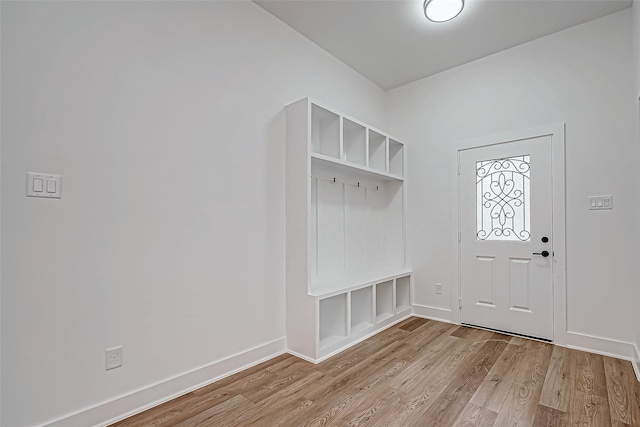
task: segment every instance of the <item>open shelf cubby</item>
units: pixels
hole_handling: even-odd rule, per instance
[[[343,135],[344,159],[348,162],[364,166],[366,166],[366,128],[363,126],[343,117]]]
[[[313,152],[340,159],[340,116],[312,103],[311,112],[311,143]]]
[[[404,276],[396,279],[396,313],[406,310],[410,307],[410,276]]]
[[[347,294],[342,294],[319,300],[319,308],[320,326],[319,331],[320,347],[323,348],[341,340],[347,336]]]
[[[380,134],[370,129],[369,130],[369,167],[382,172],[386,171],[386,136]]]
[[[373,325],[373,290],[371,286],[363,288],[351,292],[351,333],[354,334]]]
[[[389,138],[389,173],[399,176],[403,176],[404,169],[403,160],[403,144],[399,142]]]
[[[393,281],[391,280],[376,285],[376,322],[380,322],[388,318],[393,316]]]

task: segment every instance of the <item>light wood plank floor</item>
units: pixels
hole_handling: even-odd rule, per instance
[[[629,362],[564,348],[525,339],[413,317],[316,366],[289,355],[283,355],[115,424],[119,427],[166,426],[403,426],[588,426],[605,427],[640,426],[640,386]]]

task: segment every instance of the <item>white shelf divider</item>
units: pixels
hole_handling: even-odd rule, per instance
[[[404,179],[400,176],[369,168],[365,166],[359,165],[318,153],[312,153],[311,157],[312,163],[323,165],[334,168],[338,171],[343,173],[357,175],[361,176],[365,178],[374,179],[385,181],[393,180],[398,181],[403,181]]]
[[[410,275],[411,271],[406,270],[400,271],[386,271],[381,271],[373,272],[336,281],[317,284],[310,289],[309,295],[320,298],[325,298],[376,284],[387,281],[391,281],[397,277]]]

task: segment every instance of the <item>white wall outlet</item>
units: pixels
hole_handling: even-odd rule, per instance
[[[62,175],[55,175],[39,173],[27,172],[27,184],[26,193],[27,197],[50,198],[55,198],[60,199],[62,196]]]
[[[121,346],[111,348],[105,350],[105,354],[106,370],[117,368],[122,366],[123,362],[123,347]]]
[[[441,295],[442,293],[442,289],[443,285],[439,283],[436,283],[435,286],[435,292],[437,295]]]

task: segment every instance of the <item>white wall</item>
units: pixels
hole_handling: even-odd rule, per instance
[[[635,100],[636,133],[636,138],[637,144],[640,148],[640,0],[634,0],[632,9],[633,31],[633,52],[632,54],[634,62],[634,90],[632,95]],[[640,310],[637,310],[638,314],[637,325],[636,352],[640,347]],[[638,305],[640,305],[640,273],[636,282],[636,286],[638,290]],[[640,175],[636,179],[640,180]],[[639,353],[636,357],[640,357]]]
[[[384,91],[251,2],[2,2],[2,164],[2,425],[16,427],[43,423],[284,336],[284,158],[284,105],[308,95],[384,129]],[[25,172],[61,173],[64,177],[63,200],[42,200],[25,198]],[[104,348],[124,344],[124,367],[108,372],[104,370]]]
[[[632,9],[633,31],[633,50],[634,68],[634,72],[635,94],[640,96],[640,0],[634,0]]]
[[[633,137],[633,103],[629,94],[631,86],[631,11],[627,10],[554,34],[393,90],[388,93],[388,122],[390,130],[409,142],[409,182],[411,186],[409,202],[409,252],[415,273],[415,303],[437,308],[431,312],[457,321],[457,310],[446,312],[452,309],[452,231],[451,216],[453,175],[450,146],[453,142],[558,122],[566,122],[566,153],[568,330],[575,332],[631,343],[635,340],[635,323],[638,244],[637,240],[639,184],[637,177],[637,145]],[[591,212],[586,209],[587,195],[613,194],[615,207],[612,211]],[[444,283],[446,289],[442,296],[435,295],[434,282]]]

